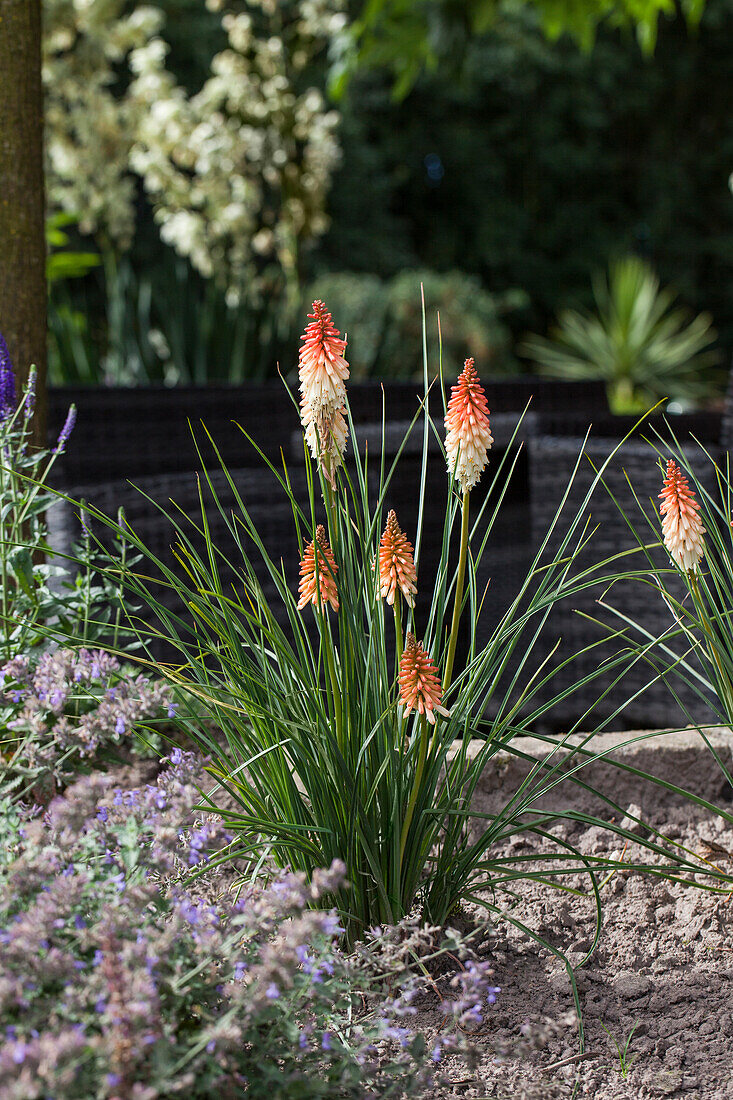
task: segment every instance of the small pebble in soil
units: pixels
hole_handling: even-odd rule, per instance
[[[620,829],[636,835],[645,835],[648,831],[642,823],[644,818],[641,807],[635,803],[630,803],[627,808],[625,814],[620,823]],[[641,819],[640,821],[635,819]]]

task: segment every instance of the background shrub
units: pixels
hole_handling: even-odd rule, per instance
[[[437,360],[436,312],[440,314],[444,371],[448,377],[459,374],[466,358],[472,355],[487,373],[498,375],[514,372],[519,368],[511,352],[511,335],[505,320],[506,315],[524,304],[524,295],[517,291],[498,296],[485,291],[478,279],[456,271],[440,274],[427,270],[409,270],[385,281],[373,275],[342,272],[321,276],[306,291],[306,305],[317,299],[327,301],[342,328],[354,340],[349,345],[351,377],[423,378],[423,321],[419,287],[423,286],[431,346]]]
[[[138,195],[135,240],[129,255],[132,278],[93,270],[85,279],[53,287],[54,378],[78,378],[77,357],[88,363],[87,381],[99,376],[99,362],[108,380],[173,382],[223,377],[222,364],[233,363],[231,381],[274,373],[276,362],[286,362],[287,338],[266,315],[268,305],[282,320],[293,308],[292,297],[320,276],[353,272],[388,281],[403,270],[466,273],[493,295],[521,288],[525,305],[502,318],[515,340],[531,330],[543,333],[560,309],[592,306],[591,274],[622,254],[634,253],[651,262],[663,285],[676,289],[685,308],[711,312],[725,358],[733,352],[733,278],[727,258],[733,236],[733,204],[727,184],[733,153],[728,104],[719,91],[733,80],[733,0],[709,0],[695,34],[679,18],[662,23],[653,60],[643,56],[631,36],[601,27],[594,48],[585,54],[567,37],[549,43],[530,8],[501,12],[485,36],[469,32],[456,5],[440,45],[445,52],[437,69],[421,77],[403,101],[395,102],[390,74],[373,71],[355,75],[341,101],[325,105],[340,114],[341,161],[327,196],[323,177],[317,193],[331,227],[318,242],[302,240],[288,293],[266,256],[253,259],[262,293],[229,311],[202,279],[157,274],[171,266],[148,200]],[[162,33],[171,46],[165,65],[189,96],[202,88],[212,57],[227,46],[220,13],[208,11],[198,0],[157,0],[167,19]],[[181,281],[210,318],[210,338],[175,342],[160,321],[182,299]],[[334,31],[329,52],[321,52],[302,74],[317,87],[325,87],[329,60],[338,64],[338,33]],[[344,287],[355,294],[354,314],[361,314],[366,286],[352,282]],[[129,302],[110,314],[106,300]],[[86,316],[85,332],[79,335],[80,312]],[[326,221],[308,221],[320,233]],[[90,250],[83,238],[71,246]]]

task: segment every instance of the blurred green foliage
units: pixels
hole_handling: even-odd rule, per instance
[[[492,302],[490,360],[497,370],[513,369],[509,345],[530,331],[544,332],[562,309],[592,309],[592,274],[621,255],[636,254],[650,262],[664,286],[672,286],[687,309],[712,314],[724,358],[733,354],[733,202],[727,183],[733,160],[729,98],[720,91],[733,86],[733,0],[708,0],[697,30],[681,19],[662,19],[653,57],[644,56],[631,31],[608,26],[609,4],[595,6],[602,24],[585,53],[569,35],[550,42],[540,14],[530,4],[487,8],[486,24],[478,26],[478,7],[453,0],[404,4],[405,20],[430,15],[436,66],[418,66],[416,81],[402,101],[394,99],[394,70],[368,66],[350,81],[341,100],[343,159],[329,198],[331,227],[326,237],[302,255],[301,285],[319,287],[340,328],[360,332],[356,372],[373,375],[378,361],[407,374],[414,368],[389,349],[387,316],[397,307],[386,302],[402,272],[410,311],[419,311],[419,273],[471,279],[476,316],[484,309],[475,293],[478,287]],[[292,305],[274,288],[267,303],[231,312],[207,284],[174,264],[142,208],[123,305],[106,303],[101,272],[54,290],[53,298],[70,323],[58,330],[79,343],[79,314],[84,314],[91,355],[116,364],[129,379],[260,376],[273,373],[279,359],[288,370],[288,333],[296,330]],[[168,17],[165,33],[171,44],[170,67],[190,92],[201,86],[211,54],[221,48],[219,20],[200,0],[158,0]],[[475,341],[481,325],[462,308],[457,314]],[[189,327],[197,313],[211,336],[194,336]],[[184,348],[167,358],[150,349],[150,330],[159,350]],[[451,310],[440,304],[445,333]],[[336,76],[345,58],[329,58]],[[507,293],[525,292],[506,309]],[[354,1],[351,15],[363,13],[365,4]],[[174,326],[182,335],[178,345],[168,331]],[[132,360],[119,350],[137,345]]]
[[[295,303],[265,295],[239,306],[228,306],[224,291],[212,280],[206,281],[169,247],[143,267],[136,264],[132,254],[117,255],[108,247],[103,250],[103,269],[81,287],[60,283],[51,288],[49,304],[49,379],[52,384],[133,385],[232,383],[274,376],[280,357],[296,347]]]
[[[348,352],[352,378],[422,377],[422,315],[420,288],[423,284],[432,351],[437,356],[438,337],[436,314],[440,313],[444,369],[449,376],[459,373],[465,357],[473,356],[483,373],[504,374],[519,370],[511,351],[511,334],[503,318],[524,302],[520,291],[496,297],[483,289],[477,279],[455,271],[442,275],[427,271],[406,271],[388,281],[369,274],[342,272],[325,275],[308,286],[299,301],[266,296],[230,307],[221,288],[197,274],[186,261],[168,249],[158,263],[138,272],[129,255],[117,256],[110,250],[103,251],[103,270],[82,296],[63,283],[51,289],[49,317],[49,376],[53,384],[131,385],[233,383],[295,373],[298,337],[313,299],[325,299],[340,330],[356,337]],[[93,322],[101,303],[105,312],[100,324]]]
[[[681,405],[693,405],[706,397],[710,368],[717,364],[718,357],[711,349],[715,336],[709,315],[690,317],[687,311],[673,306],[675,294],[668,289],[662,289],[652,269],[638,257],[626,257],[611,264],[607,279],[597,274],[592,283],[596,309],[591,315],[568,309],[561,313],[549,340],[531,336],[518,350],[540,366],[540,372],[556,378],[606,380],[610,409],[619,414],[644,412],[661,399],[671,398]]]
[[[72,243],[71,236],[66,230],[76,224],[77,219],[72,215],[59,212],[46,218],[45,229],[47,250],[46,271],[46,280],[49,285],[60,280],[82,278],[101,263],[101,258],[97,252],[82,251],[69,247]]]
[[[691,28],[697,27],[705,7],[705,0],[682,0],[678,7],[670,0],[520,0],[366,0],[356,5],[351,46],[334,76],[333,85],[337,95],[345,88],[351,75],[373,67],[390,71],[393,81],[393,94],[397,100],[411,90],[422,72],[436,72],[457,57],[469,41],[492,32],[504,17],[527,10],[551,41],[566,33],[586,52],[593,46],[600,28],[605,26],[634,32],[639,47],[647,55],[653,52],[657,41],[660,18],[681,14]]]
[[[437,314],[440,318],[443,367],[447,377],[458,375],[467,356],[475,357],[478,370],[485,374],[498,375],[517,372],[518,365],[511,352],[511,334],[503,319],[511,310],[525,304],[521,291],[498,296],[486,292],[477,279],[456,271],[443,274],[427,271],[406,270],[388,281],[373,275],[343,272],[324,275],[309,287],[304,305],[317,298],[326,301],[341,331],[356,334],[356,341],[349,343],[348,356],[352,378],[421,378],[423,368],[422,309],[420,288],[423,288],[431,355],[437,363],[438,341]]]
[[[401,104],[393,101],[390,76],[373,73],[353,80],[341,105],[343,164],[335,178],[329,205],[333,226],[314,259],[325,270],[353,269],[390,277],[405,268],[456,269],[478,276],[483,286],[498,294],[519,286],[528,296],[531,307],[508,318],[516,337],[531,329],[543,331],[560,308],[591,305],[591,274],[614,257],[634,252],[652,262],[664,285],[673,285],[688,308],[712,312],[723,348],[733,353],[733,202],[727,183],[733,160],[733,137],[729,98],[720,91],[733,85],[733,0],[709,0],[698,31],[691,33],[682,20],[663,23],[653,59],[644,58],[630,35],[601,29],[592,52],[583,54],[568,37],[550,44],[530,8],[501,16],[484,39],[467,38],[461,59],[422,77]]]

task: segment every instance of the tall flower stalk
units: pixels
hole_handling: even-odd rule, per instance
[[[652,670],[652,679],[663,679],[680,706],[680,725],[696,727],[732,786],[733,772],[714,747],[700,723],[702,714],[709,715],[704,724],[733,725],[733,485],[729,458],[720,466],[703,447],[680,441],[669,423],[663,435],[658,431],[649,441],[658,459],[663,478],[660,511],[662,520],[660,540],[659,517],[649,515],[635,491],[640,517],[623,514],[638,552],[647,563],[638,580],[651,586],[651,599],[662,599],[670,613],[662,631],[655,635],[629,612],[615,607],[611,595],[603,604],[620,619],[630,643]]]
[[[494,441],[490,430],[488,402],[474,366],[474,360],[470,358],[465,361],[463,370],[452,390],[445,419],[446,436],[445,445],[449,473],[459,486],[461,494],[461,535],[457,576],[448,652],[444,676],[444,689],[447,690],[450,685],[458,637],[463,600],[469,530],[469,507],[470,491],[477,483],[488,461],[488,451]]]
[[[12,363],[5,339],[0,332],[0,421],[4,421],[14,413],[16,405],[16,398],[15,377]]]
[[[338,568],[331,549],[327,541],[324,525],[317,525],[315,537],[307,546],[300,566],[299,599],[297,610],[301,611],[309,604],[313,604],[317,614],[326,615],[326,605],[330,605],[334,612],[338,612],[339,606],[336,578]],[[331,686],[336,736],[340,745],[342,738],[342,702],[332,647],[326,646],[325,657]]]
[[[422,783],[428,751],[428,724],[436,725],[436,712],[446,718],[450,717],[450,712],[441,706],[442,689],[435,664],[412,633],[408,633],[404,650],[399,663],[399,681],[400,703],[406,713],[415,712],[419,715],[418,734],[419,744],[416,770],[405,813],[400,839],[400,860],[403,857],[418,795]]]
[[[349,367],[344,355],[346,343],[334,325],[331,315],[322,301],[316,300],[313,304],[309,323],[303,336],[299,357],[299,370],[301,401],[301,417],[308,446],[321,471],[331,487],[335,488],[335,471],[342,463],[347,441],[347,427],[344,415],[346,398],[345,383],[349,375]]]

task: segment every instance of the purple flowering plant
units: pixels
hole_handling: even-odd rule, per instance
[[[1,332],[0,335],[0,422],[12,415],[16,404],[16,395],[15,378],[12,364],[6,342]]]
[[[344,866],[316,872],[308,884],[304,875],[281,871],[232,891],[231,869],[217,863],[232,841],[220,818],[195,815],[201,767],[193,755],[175,750],[156,780],[130,788],[99,772],[82,778],[43,813],[0,801],[0,937],[3,965],[0,975],[0,1094],[7,1100],[53,1100],[203,1098],[271,1095],[286,1100],[424,1095],[435,1083],[444,1052],[469,1053],[470,1037],[495,996],[485,964],[464,964],[448,993],[444,1026],[431,1041],[413,1031],[414,1004],[422,992],[415,980],[403,981],[404,961],[425,939],[427,931],[376,933],[357,955],[345,956],[337,943],[342,930],[335,912],[312,906],[343,886]]]
[[[156,723],[174,716],[176,708],[170,687],[152,680],[105,651],[83,647],[47,649],[39,654],[15,656],[0,667],[0,753],[4,758],[4,773],[0,781],[0,789],[14,790],[17,797],[27,797],[30,791],[36,801],[47,801],[51,793],[69,783],[79,769],[115,752],[126,755],[132,750],[146,752],[162,743],[154,731]]]
[[[0,335],[0,496],[3,506],[0,516],[0,660],[7,661],[40,641],[39,629],[57,627],[68,610],[69,600],[52,580],[59,570],[42,561],[42,556],[50,551],[44,515],[56,498],[48,489],[48,480],[56,460],[65,447],[74,423],[77,410],[72,406],[56,446],[46,451],[32,447],[33,422],[35,403],[36,369],[31,367],[26,385],[18,399],[15,376],[5,342]]]
[[[3,505],[0,515],[0,668],[27,654],[41,652],[75,638],[82,646],[101,641],[115,650],[132,648],[129,631],[122,624],[129,609],[124,603],[119,585],[108,574],[110,565],[129,564],[124,519],[121,513],[108,551],[92,534],[81,503],[82,537],[63,566],[51,561],[55,551],[48,543],[45,514],[60,498],[48,485],[55,462],[67,446],[77,415],[72,405],[55,445],[46,451],[32,447],[32,432],[35,403],[36,370],[31,368],[25,389],[16,401],[16,381],[5,343],[0,335],[0,495]]]

